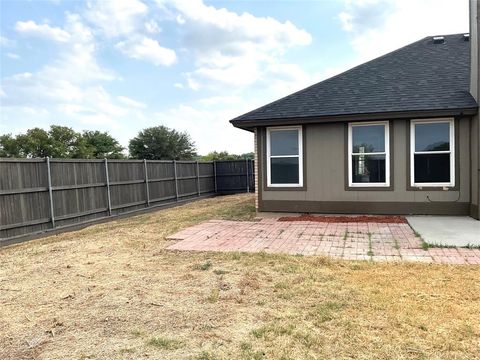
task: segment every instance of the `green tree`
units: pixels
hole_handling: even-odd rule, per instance
[[[85,144],[90,157],[99,159],[103,158],[120,159],[125,157],[122,152],[124,149],[119,143],[116,139],[106,132],[94,131],[83,131],[82,137]]]
[[[20,153],[19,150],[18,145],[15,138],[10,134],[3,134],[5,135],[0,135],[0,157],[20,157]]]
[[[21,134],[16,136],[15,141],[16,141],[20,156],[29,158],[53,156],[53,151],[52,142],[49,136],[48,132],[43,129],[39,128],[28,129],[25,134]]]
[[[254,152],[250,152],[248,153],[244,153],[239,156],[243,159],[245,159],[254,160],[254,156],[255,156]]]
[[[196,155],[195,145],[188,134],[184,132],[179,132],[173,129],[170,129],[164,126],[157,126],[141,130],[137,136],[130,140],[129,147],[130,156],[137,159],[148,159],[152,160],[157,159],[171,159],[180,160],[178,159],[188,160],[193,159]]]
[[[49,156],[56,158],[89,158],[90,157],[89,149],[81,134],[68,127],[55,125],[52,125],[48,133],[51,145],[51,151]]]
[[[253,159],[254,157],[254,153],[245,153],[240,155],[236,154],[231,154],[226,151],[222,151],[218,152],[216,151],[212,151],[214,152],[211,152],[206,155],[200,157],[201,160],[205,161],[226,160],[234,160]]]
[[[231,154],[230,155],[227,151],[223,151],[217,152],[218,151],[213,151],[201,157],[202,160],[206,161],[225,160],[235,160],[239,159],[239,155]]]
[[[23,157],[30,158],[43,157],[66,158],[120,158],[124,157],[122,153],[123,148],[119,145],[118,141],[108,134],[97,131],[86,131],[79,133],[68,127],[52,125],[48,131],[40,128],[34,128],[27,130],[25,134],[20,134],[15,137],[9,134],[0,136],[0,157]]]

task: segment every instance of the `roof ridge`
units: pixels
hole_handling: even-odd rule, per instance
[[[392,51],[375,58],[363,63],[359,64],[340,73],[332,76],[328,78],[315,83],[295,92],[285,96],[255,109],[241,115],[230,120],[230,122],[238,119],[248,115],[249,114],[257,111],[284,100],[298,94],[300,94],[312,88],[321,83],[327,82],[340,76],[350,72],[353,70],[370,63],[371,62],[382,58],[392,54],[401,50],[416,43],[424,40],[429,37],[425,37],[414,42]]]
[[[289,98],[307,91],[316,86],[322,83],[327,82],[351,72],[352,71],[369,64],[374,61],[376,61],[396,53],[425,40],[434,36],[426,36],[412,43],[407,44],[401,47],[384,54],[362,63],[357,65],[342,72],[308,86],[307,87],[292,93],[281,98],[259,107],[248,112],[238,116],[234,118],[229,121],[230,122],[237,120],[241,120],[241,118],[275,104],[279,102]],[[439,35],[433,35],[436,36],[455,36],[462,35],[465,33],[457,33],[459,34]]]
[[[468,93],[466,82],[467,63],[469,43],[464,41],[464,33],[457,34],[443,35],[446,40],[442,46],[433,45],[433,36],[427,36],[352,67],[344,71],[280,98],[234,118],[230,122],[236,126],[243,122],[264,119],[277,119],[310,116],[338,115],[357,111],[369,113],[374,110],[389,111],[400,111],[408,106],[413,109],[446,108],[470,105],[472,99],[462,95],[464,91]],[[447,92],[442,84],[446,81],[450,81]],[[448,56],[453,51],[456,56]]]

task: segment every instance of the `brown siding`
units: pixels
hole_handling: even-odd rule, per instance
[[[391,133],[393,145],[393,151],[390,155],[392,163],[392,179],[393,189],[383,191],[377,190],[345,190],[346,173],[345,164],[346,149],[344,144],[345,130],[345,125],[337,123],[305,125],[304,133],[307,157],[307,164],[306,179],[309,187],[304,191],[277,191],[269,189],[260,193],[260,208],[265,211],[265,205],[270,204],[270,210],[274,210],[270,201],[278,202],[274,207],[303,202],[303,208],[314,209],[313,203],[317,202],[325,205],[318,206],[318,210],[324,212],[339,212],[344,207],[349,213],[352,209],[352,204],[384,203],[390,207],[386,207],[376,204],[376,211],[381,212],[398,203],[402,213],[411,208],[412,212],[423,213],[450,213],[464,213],[470,202],[470,122],[468,118],[457,122],[456,131],[458,135],[458,161],[456,165],[460,169],[456,180],[457,190],[441,191],[436,190],[430,191],[409,190],[406,175],[408,163],[406,155],[409,130],[409,120],[394,120],[394,129]],[[259,178],[265,184],[265,155],[259,146],[261,156]],[[263,129],[259,138],[260,142],[264,142],[265,132]],[[292,205],[284,211],[293,211]],[[360,205],[359,211],[368,209]],[[447,209],[436,209],[444,205]],[[418,203],[418,206],[405,205]],[[335,202],[339,203],[333,206]]]
[[[259,154],[257,150],[257,146],[258,130],[259,129],[255,128],[254,133],[254,152],[255,150],[254,159],[254,169],[255,189],[255,208],[258,212],[259,208],[259,196],[258,169],[258,156]]]

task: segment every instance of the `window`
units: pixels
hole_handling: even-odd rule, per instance
[[[350,123],[348,127],[348,160],[349,182],[349,187],[387,187],[390,185],[389,146],[389,126],[388,122],[376,122],[374,123]]]
[[[454,121],[449,119],[444,120],[415,120],[411,121],[411,156],[410,160],[411,166],[411,186],[421,187],[424,186],[437,186],[441,187],[454,186]]]
[[[267,183],[269,187],[299,187],[303,186],[303,168],[302,145],[302,127],[276,127],[274,128],[267,128]]]

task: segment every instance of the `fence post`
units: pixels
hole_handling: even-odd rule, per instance
[[[249,173],[248,169],[249,165],[249,161],[250,160],[246,159],[246,192],[248,193],[250,192],[249,185]]]
[[[111,202],[110,187],[109,177],[108,166],[108,161],[106,157],[104,160],[105,167],[106,185],[107,193],[108,211],[110,217],[112,214]]]
[[[147,165],[147,161],[148,160],[144,159],[144,168],[145,178],[146,196],[147,206],[150,206],[150,202],[149,187],[148,174]]]
[[[177,202],[178,200],[178,194],[179,196],[178,189],[178,184],[177,173],[176,160],[173,160],[174,170],[175,189],[175,198]]]
[[[196,161],[196,166],[197,182],[197,192],[199,197],[201,193],[200,190],[200,182],[199,167],[199,163],[200,162]]]
[[[216,162],[214,159],[213,163],[214,171],[214,188],[216,194],[217,192],[217,175],[216,166]]]
[[[51,177],[51,173],[50,158],[46,157],[47,172],[48,182],[48,187],[50,204],[50,208],[51,218],[52,228],[55,228],[55,218],[54,213],[53,194]]]

